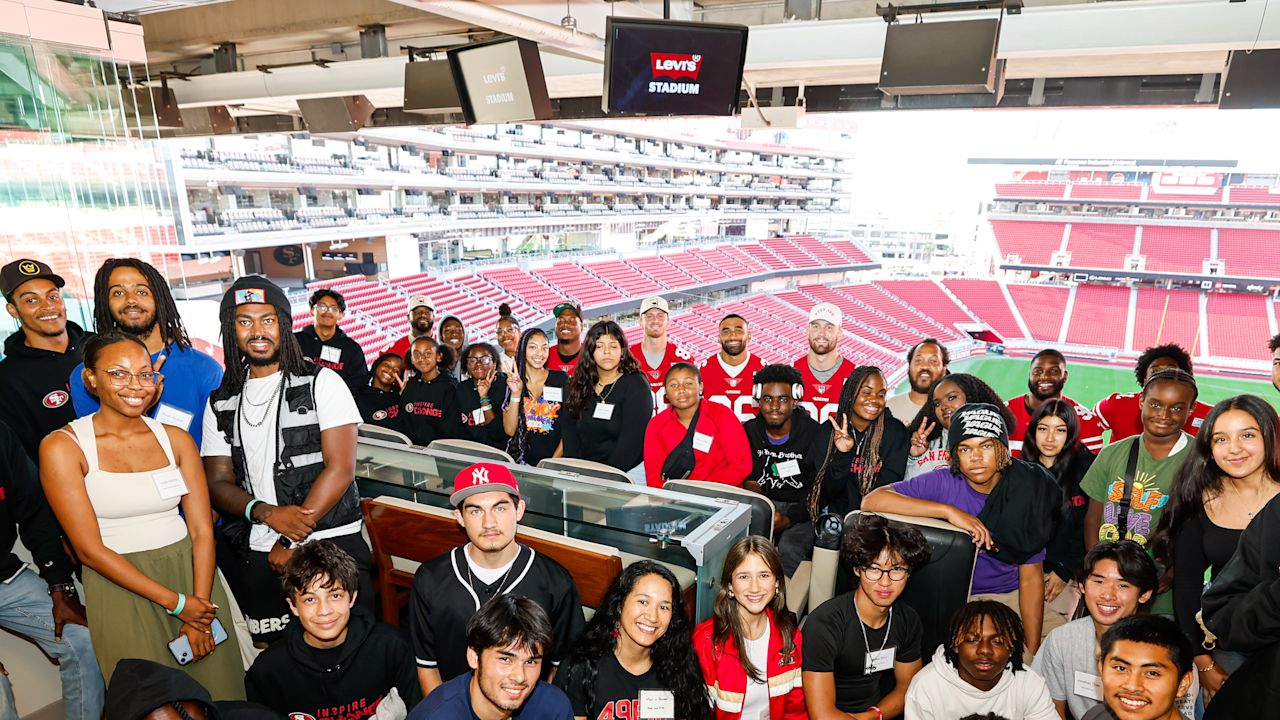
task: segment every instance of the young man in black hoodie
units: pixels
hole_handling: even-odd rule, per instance
[[[297,339],[305,357],[318,365],[329,368],[336,371],[354,394],[368,384],[369,370],[363,349],[338,326],[346,310],[346,300],[337,290],[321,289],[310,295],[309,304],[314,324],[295,333]]]
[[[40,442],[50,432],[76,419],[67,380],[80,361],[84,344],[90,336],[77,323],[67,321],[65,304],[60,290],[66,282],[45,263],[29,259],[18,259],[0,268],[0,289],[6,300],[8,314],[21,323],[21,331],[13,333],[5,340],[4,351],[5,359],[0,364],[0,418],[18,435],[27,454],[33,462],[38,463]]]
[[[815,536],[808,510],[808,500],[816,474],[826,454],[831,431],[829,426],[820,424],[798,405],[804,394],[803,377],[799,370],[789,365],[776,364],[763,367],[753,376],[753,396],[759,406],[759,414],[744,423],[753,458],[753,472],[744,483],[744,487],[767,496],[775,504],[774,541],[781,555],[785,574],[790,578],[812,550]]]
[[[393,716],[402,719],[421,697],[412,650],[403,630],[374,620],[373,613],[355,603],[359,585],[359,570],[353,558],[332,542],[321,540],[302,545],[283,566],[282,581],[291,612],[298,620],[288,624],[283,641],[274,644],[258,656],[245,677],[246,697],[296,720],[362,720],[373,715],[381,703],[389,701]],[[387,698],[394,688],[404,708]]]

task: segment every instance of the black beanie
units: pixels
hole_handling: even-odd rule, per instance
[[[292,309],[291,304],[283,290],[277,285],[265,277],[257,276],[244,276],[235,281],[224,295],[221,301],[219,311],[220,316],[224,315],[228,309],[242,305],[254,303],[267,304],[274,306],[279,313],[292,317]]]
[[[953,456],[958,446],[962,441],[973,438],[995,438],[1007,447],[1009,443],[1006,423],[998,408],[988,403],[967,403],[953,413],[948,434],[948,449]]]

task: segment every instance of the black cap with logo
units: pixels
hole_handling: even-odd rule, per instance
[[[14,292],[22,285],[32,280],[39,279],[46,279],[52,282],[56,287],[61,288],[65,285],[65,280],[60,276],[54,273],[48,265],[36,260],[23,258],[14,261],[0,268],[0,291],[7,300],[12,301]]]

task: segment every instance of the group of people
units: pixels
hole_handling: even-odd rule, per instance
[[[750,352],[747,320],[731,313],[718,322],[720,351],[700,364],[667,337],[671,308],[658,296],[640,304],[642,340],[631,347],[619,324],[604,319],[585,331],[580,307],[556,306],[554,330],[526,329],[503,307],[489,342],[473,341],[458,317],[436,323],[431,298],[409,298],[410,332],[366,366],[363,350],[338,327],[347,304],[338,290],[320,289],[309,298],[314,324],[295,333],[289,297],[265,277],[240,277],[218,305],[225,367],[192,346],[164,277],[140,259],[108,259],[94,278],[94,333],[67,319],[60,276],[39,260],[21,259],[0,267],[0,290],[22,328],[7,339],[0,374],[0,576],[0,626],[31,638],[60,663],[68,720],[101,716],[107,674],[136,658],[181,669],[219,700],[249,700],[300,720],[457,716],[499,720],[513,715],[596,720],[719,720],[976,717],[1165,720],[1236,713],[1260,701],[1228,675],[1280,676],[1274,568],[1280,566],[1270,500],[1280,489],[1280,425],[1269,403],[1251,394],[1200,404],[1190,356],[1175,344],[1148,348],[1134,368],[1141,392],[1113,394],[1089,410],[1066,397],[1067,358],[1050,348],[1032,358],[1027,394],[1005,402],[979,377],[949,371],[949,350],[937,339],[922,340],[907,353],[909,392],[890,397],[884,373],[841,357],[842,313],[825,302],[809,312],[808,352],[789,365],[766,365]],[[672,480],[708,480],[761,493],[773,504],[772,537],[748,536],[730,548],[711,619],[692,627],[680,583],[666,566],[645,560],[626,566],[588,622],[569,572],[515,539],[524,504],[509,466],[481,463],[457,475],[450,500],[470,542],[420,565],[410,594],[407,632],[376,621],[371,566],[354,478],[357,429],[362,423],[397,430],[416,444],[463,438],[504,450],[519,464],[566,456],[606,464],[653,488]],[[938,648],[922,647],[920,617],[899,598],[912,572],[931,560],[920,531],[875,513],[945,519],[979,546],[970,591]],[[786,582],[812,552],[820,519],[850,516],[839,550],[852,590],[811,609],[802,634],[786,603]],[[231,619],[234,602],[255,648],[241,648]],[[35,573],[11,552],[19,534],[34,558]],[[0,680],[0,719],[14,715],[7,682]]]

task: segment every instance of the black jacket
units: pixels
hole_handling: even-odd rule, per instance
[[[411,378],[400,397],[400,413],[401,429],[415,445],[426,446],[436,439],[468,439],[467,428],[463,425],[459,408],[456,383],[448,372],[442,369],[433,380],[424,382],[418,377]]]
[[[826,505],[828,512],[844,516],[849,512],[860,508],[863,494],[856,478],[855,465],[861,461],[853,451],[842,453],[834,450],[828,470],[828,477],[823,480],[821,502]],[[885,408],[883,412],[884,426],[879,453],[880,467],[872,482],[872,490],[898,482],[904,479],[910,446],[910,437],[904,425]],[[855,447],[859,440],[856,430],[850,422],[849,430],[855,437]],[[823,424],[830,434],[832,419]]]
[[[381,390],[369,384],[355,391],[353,395],[364,422],[400,432],[404,432],[400,416],[400,406],[401,398],[398,392]]]
[[[489,397],[494,416],[488,423],[483,422],[483,415],[477,423],[476,412],[482,407],[475,380],[469,377],[458,385],[458,397],[460,417],[467,430],[466,438],[505,451],[509,438],[505,432],[502,407],[508,391],[506,374],[497,372],[489,390]]]
[[[1022,564],[1049,545],[1061,516],[1061,492],[1055,480],[1043,466],[1030,464],[1019,459],[1011,459],[1011,465],[1001,472],[1001,479],[989,496],[978,518],[990,530],[994,547],[990,552],[993,558],[1012,565]]]
[[[1205,626],[1218,637],[1218,642],[1222,649],[1246,653],[1255,652],[1280,641],[1280,555],[1280,503],[1273,498],[1251,522],[1242,534],[1236,551],[1229,562],[1219,571],[1201,601]]]
[[[0,417],[18,436],[29,457],[38,464],[40,443],[47,434],[76,419],[68,382],[70,374],[80,364],[84,344],[92,336],[75,323],[67,321],[68,349],[62,353],[29,347],[25,343],[25,333],[21,330],[9,335],[4,344],[5,359],[0,364]]]
[[[1058,484],[1064,496],[1064,511],[1046,548],[1045,573],[1054,572],[1061,580],[1069,582],[1075,579],[1076,571],[1085,554],[1083,524],[1088,508],[1088,497],[1080,488],[1080,482],[1097,457],[1082,444],[1077,449],[1073,473],[1072,491],[1068,492],[1066,479],[1059,479]]]
[[[826,423],[820,424],[803,409],[798,407],[793,411],[790,435],[785,443],[775,444],[768,439],[764,419],[760,414],[743,423],[752,453],[753,465],[751,475],[746,479],[756,481],[770,500],[794,504],[786,514],[793,526],[809,522],[808,499],[817,473],[826,455],[831,435],[831,426]],[[796,460],[800,471],[798,475],[781,477],[776,466],[791,460]],[[839,486],[844,482],[842,478],[834,483]]]
[[[327,341],[321,340],[313,326],[309,326],[295,334],[304,355],[318,365],[332,369],[340,376],[354,394],[367,384],[369,377],[369,371],[364,352],[359,345],[339,328],[335,328],[335,334]],[[332,348],[326,357],[325,347]]]
[[[24,544],[31,553],[41,577],[50,585],[71,582],[72,563],[62,544],[62,530],[43,493],[35,464],[26,454],[16,434],[5,423],[0,423],[0,554],[0,582],[11,578],[18,572],[23,562],[12,552],[19,533]]]
[[[372,612],[358,604],[351,608],[345,641],[333,651],[327,667],[317,663],[324,652],[307,644],[301,622],[289,622],[283,641],[273,644],[259,655],[245,677],[246,699],[266,706],[291,718],[301,717],[359,720],[372,716],[378,703],[394,686],[410,711],[421,697],[413,652],[404,631],[396,627],[375,621]]]

